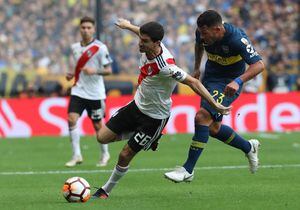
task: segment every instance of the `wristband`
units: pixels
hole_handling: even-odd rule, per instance
[[[233,80],[240,86],[244,85],[243,84],[243,80],[242,82],[241,77],[240,79],[239,77]]]

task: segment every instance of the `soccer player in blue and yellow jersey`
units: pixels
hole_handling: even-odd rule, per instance
[[[200,78],[200,67],[202,55],[206,50],[208,59],[205,66],[205,70],[202,81],[216,101],[225,106],[230,106],[232,102],[238,98],[242,89],[243,83],[247,82],[263,71],[264,65],[260,56],[255,50],[248,37],[243,30],[228,23],[223,23],[222,18],[219,13],[213,10],[207,10],[198,17],[197,22],[195,53],[195,60],[194,77]],[[182,167],[178,167],[173,171],[165,173],[165,177],[175,182],[192,181],[194,174],[194,167],[202,151],[208,140],[209,135],[220,140],[229,145],[243,151],[248,159],[251,173],[256,173],[258,166],[258,148],[260,144],[258,140],[252,139],[248,141],[236,133],[231,127],[221,124],[223,115],[217,112],[208,104],[206,100],[202,100],[200,109],[195,116],[195,133],[189,151],[188,158]],[[249,64],[247,70],[245,63]]]

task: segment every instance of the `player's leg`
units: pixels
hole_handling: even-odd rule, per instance
[[[165,177],[175,182],[181,182],[186,181],[184,182],[192,181],[194,174],[194,168],[208,140],[209,134],[209,125],[213,122],[212,118],[210,114],[205,108],[201,108],[197,113],[195,117],[195,133],[193,137],[192,142],[190,146],[187,159],[183,166],[175,169],[175,170],[165,173]]]
[[[81,101],[82,99],[76,96],[71,96],[70,99],[68,110],[68,121],[69,133],[72,149],[72,156],[71,160],[66,163],[65,166],[70,167],[72,167],[78,164],[82,163],[83,160],[80,148],[80,135],[79,130],[77,126],[77,122],[82,113],[84,109],[83,103]]]
[[[221,122],[215,122],[211,124],[209,131],[211,136],[231,146],[241,150],[246,154],[250,152],[251,148],[251,147],[250,143],[238,134],[230,127],[226,125],[222,125]]]
[[[130,138],[125,146],[120,153],[119,156],[118,162],[106,184],[101,187],[94,195],[95,196],[103,199],[107,198],[109,194],[121,178],[125,175],[129,168],[129,164],[135,155],[142,149],[147,150],[152,147],[152,144],[157,141],[160,136],[161,132],[167,123],[168,119],[154,119],[150,117],[145,115],[139,111],[135,104],[130,104],[129,109],[131,114],[129,117],[133,123],[128,129],[130,130],[134,129],[136,130]],[[108,126],[117,131],[116,125],[114,125],[114,120],[108,122]],[[122,110],[118,115],[122,115]]]
[[[113,142],[118,141],[118,137],[120,136],[105,125],[102,125],[101,129],[97,132],[97,139],[100,144],[107,144]]]
[[[186,161],[183,166],[176,169],[170,172],[165,173],[165,177],[175,182],[192,181],[194,173],[193,170],[208,140],[209,136],[209,127],[218,116],[222,115],[216,111],[206,100],[202,98],[201,103],[201,108],[197,113],[195,117],[195,133],[189,150],[188,157]],[[205,83],[205,86],[210,93],[218,103],[223,103],[225,95],[222,94],[224,87],[225,89],[226,84],[213,82],[209,82],[204,79]]]
[[[110,119],[106,124],[102,126],[100,130],[97,133],[97,139],[99,143],[103,144],[107,144],[116,141],[118,141],[120,136],[125,132],[130,131],[136,127],[135,123],[134,118],[133,110],[135,105],[133,101],[117,111]],[[108,198],[109,193],[116,184],[121,177],[124,176],[128,169],[129,160],[127,165],[124,165],[124,161],[122,159],[117,162],[122,164],[121,165],[117,164],[112,173],[109,179],[104,186],[98,189],[93,195],[94,198],[99,198],[104,199]],[[130,155],[134,156],[128,148],[124,147],[118,158],[126,156],[124,154]],[[130,157],[127,158],[130,160]]]
[[[107,144],[113,142],[125,140],[129,140],[129,138],[135,133],[132,131],[124,131],[123,133],[119,134],[114,133],[113,131],[109,129],[106,125],[102,125],[101,129],[97,132],[97,138],[99,143],[102,142],[104,143],[102,144]]]
[[[108,148],[108,144],[103,144],[99,143],[100,151],[100,156],[99,161],[96,166],[98,167],[102,167],[107,165],[110,158],[110,156]],[[96,133],[98,133],[103,126],[102,123],[102,121],[93,121],[93,123]],[[113,133],[112,135],[114,135]]]
[[[210,136],[211,136],[223,142],[244,152],[249,161],[250,170],[253,174],[257,171],[258,167],[258,148],[260,144],[258,140],[252,139],[248,141],[238,134],[230,127],[226,125],[222,125],[221,122],[215,122],[211,124],[210,129]]]
[[[98,141],[104,143],[108,143],[123,140],[128,140],[135,134],[135,130],[136,126],[142,126],[151,128],[151,130],[156,129],[155,125],[156,126],[162,126],[164,127],[168,120],[168,119],[159,120],[150,118],[151,117],[145,117],[145,115],[140,112],[134,102],[132,102],[127,105],[116,112],[110,119],[105,126],[100,129],[97,133],[97,137]],[[158,141],[162,134],[160,130],[155,139],[155,142],[151,142],[151,150],[157,150]],[[138,118],[138,121],[134,120]]]
[[[106,124],[107,125],[102,125],[100,130],[97,131],[96,135],[98,142],[102,144],[106,144],[117,141],[122,140],[126,137],[128,139],[130,138],[133,133],[131,133],[135,127],[135,123],[133,113],[132,111],[134,106],[133,102],[131,102],[117,111],[109,120]],[[132,134],[128,137],[123,134],[128,134],[130,133]]]
[[[155,120],[151,123],[145,117],[143,125],[138,128],[139,130],[134,133],[128,141],[128,144],[126,144],[120,153],[119,156],[118,162],[113,171],[110,177],[106,183],[92,196],[97,197],[103,199],[107,199],[112,190],[121,178],[125,175],[129,168],[129,164],[136,154],[142,149],[147,150],[151,147],[154,142],[156,142],[161,135],[157,135],[157,133],[161,133],[168,119],[162,120]],[[148,125],[152,124],[152,127]]]
[[[104,100],[88,100],[88,104],[87,111],[89,116],[92,121],[96,134],[99,132],[102,126],[102,120],[105,116],[105,104]],[[100,142],[99,147],[99,161],[96,165],[96,166],[101,167],[106,166],[110,157],[108,146],[107,144],[101,144]]]
[[[234,147],[242,150],[246,155],[249,161],[250,169],[251,172],[254,173],[257,171],[258,165],[258,148],[260,144],[258,140],[255,139],[247,141],[244,139],[239,135],[231,128],[230,127],[225,125],[221,125],[221,123],[223,116],[221,115],[216,115],[212,114],[215,123],[213,123],[210,127],[210,135]],[[225,82],[223,83],[218,83],[215,87],[217,93],[216,95],[218,96],[217,100],[225,106],[230,106],[239,96],[242,88],[241,88],[236,92],[234,96],[230,97],[225,96],[223,93],[225,87],[226,87],[227,83]]]
[[[195,117],[195,131],[189,151],[188,159],[187,160],[183,166],[189,173],[192,173],[196,163],[204,148],[208,140],[209,134],[209,128],[208,126],[212,123],[212,119],[209,112],[205,109],[201,108],[198,112]]]
[[[120,153],[119,156],[118,162],[113,171],[110,177],[106,183],[92,195],[94,196],[92,197],[104,199],[108,198],[108,197],[112,190],[117,184],[122,177],[126,174],[129,168],[129,164],[134,157],[137,153],[127,144],[126,144]]]

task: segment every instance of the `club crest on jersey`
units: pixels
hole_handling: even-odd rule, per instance
[[[153,70],[151,66],[149,65],[147,70],[147,74],[150,75],[153,73]]]
[[[92,53],[89,49],[87,52],[87,56],[90,57],[92,56]]]
[[[229,53],[229,47],[225,45],[222,45],[221,47],[224,53]]]

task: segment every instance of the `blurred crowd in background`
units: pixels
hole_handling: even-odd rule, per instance
[[[116,77],[124,75],[135,75],[139,73],[137,66],[139,56],[137,45],[138,41],[132,33],[118,29],[114,24],[118,17],[126,18],[135,24],[140,25],[151,20],[159,21],[165,28],[165,35],[163,42],[173,53],[179,66],[189,72],[193,73],[194,57],[194,35],[196,27],[196,20],[200,13],[208,9],[218,10],[222,15],[225,22],[229,22],[244,29],[253,43],[257,51],[261,54],[266,65],[266,72],[247,84],[245,88],[245,92],[259,92],[263,91],[284,92],[295,90],[300,90],[299,44],[300,40],[299,17],[299,0],[200,0],[129,0],[125,1],[113,0],[102,0],[102,17],[103,31],[101,39],[108,47],[114,61],[113,66],[113,71]],[[30,72],[31,77],[54,75],[64,75],[70,66],[70,48],[71,44],[80,40],[79,27],[79,19],[85,15],[95,17],[96,1],[80,0],[0,0],[0,72],[6,71],[20,73]]]

